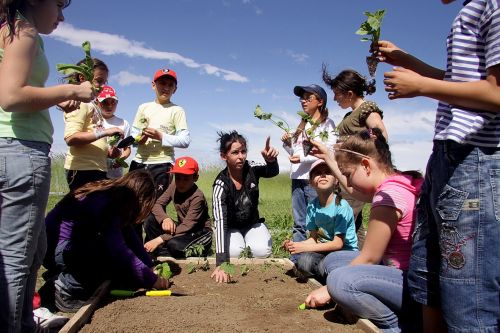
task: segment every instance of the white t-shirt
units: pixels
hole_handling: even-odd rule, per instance
[[[125,120],[116,116],[112,116],[114,117],[108,119],[104,119],[103,126],[106,129],[114,127],[117,127],[124,131],[124,139],[130,135],[130,127],[129,123]],[[107,159],[108,167],[107,178],[120,178],[123,174],[123,167],[113,168],[113,159],[109,158]]]

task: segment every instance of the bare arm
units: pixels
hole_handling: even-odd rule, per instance
[[[370,129],[375,128],[379,128],[382,132],[382,133],[385,138],[387,142],[388,140],[388,134],[383,121],[379,113],[375,112],[372,112],[366,119],[366,126]]]
[[[401,213],[393,207],[383,206],[378,206],[371,209],[368,231],[367,232],[365,241],[362,249],[360,253],[349,265],[366,264],[379,264],[382,259],[393,232],[398,222],[401,217]]]
[[[88,144],[93,142],[103,137],[111,136],[117,133],[123,135],[123,133],[121,129],[117,127],[114,127],[103,130],[100,136],[93,132],[78,132],[65,138],[65,140],[68,146],[81,145]]]
[[[385,62],[392,65],[405,67],[423,76],[440,80],[444,79],[445,71],[431,66],[396,46],[396,45],[389,41],[381,40],[375,50],[374,50],[380,62]]]
[[[28,81],[32,68],[32,64],[38,52],[38,37],[36,31],[25,22],[18,20],[19,34],[15,35],[12,41],[4,37],[3,41],[4,55],[0,68],[0,105],[5,111],[20,112],[35,112],[43,110],[62,102],[71,99],[88,102],[94,97],[90,82],[86,82],[80,85],[71,85],[67,84],[50,87],[34,87],[29,85]]]

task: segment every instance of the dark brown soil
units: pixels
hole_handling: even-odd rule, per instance
[[[211,264],[210,271],[198,271],[188,275],[184,266],[178,268],[179,274],[172,278],[176,287],[194,294],[190,296],[150,297],[143,296],[126,299],[108,299],[107,304],[96,310],[90,322],[82,328],[81,332],[145,332],[149,333],[162,332],[189,332],[193,333],[204,332],[260,332],[275,332],[300,333],[312,331],[319,332],[364,332],[353,325],[347,324],[339,312],[333,308],[318,310],[298,310],[298,305],[302,303],[312,288],[309,284],[298,282],[280,263],[267,263],[260,265],[249,265],[250,269],[246,276],[239,275],[241,267],[236,267],[235,282],[227,284],[217,284],[209,277],[215,266]],[[170,263],[175,273],[175,264]]]

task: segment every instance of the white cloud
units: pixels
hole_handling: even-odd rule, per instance
[[[115,55],[120,54],[132,57],[140,57],[148,59],[166,60],[172,63],[179,63],[191,68],[198,68],[204,73],[210,75],[214,75],[227,81],[244,82],[249,82],[248,78],[236,72],[220,68],[210,64],[199,63],[192,59],[173,52],[161,51],[146,47],[143,42],[129,40],[123,36],[84,29],[79,29],[67,23],[61,23],[57,30],[55,30],[49,37],[80,48],[82,39],[90,41],[93,49],[101,52],[106,55]]]
[[[307,54],[301,53],[297,53],[292,50],[286,50],[286,55],[287,55],[292,58],[294,62],[301,64],[306,62],[309,57]]]
[[[111,76],[110,79],[112,81],[117,81],[120,86],[128,86],[134,84],[147,84],[151,83],[151,78],[143,75],[138,75],[131,73],[127,71],[120,71],[120,72],[116,74]]]

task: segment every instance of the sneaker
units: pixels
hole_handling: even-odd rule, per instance
[[[44,307],[40,307],[33,311],[34,320],[37,326],[42,329],[51,329],[62,328],[70,318],[54,314]]]

